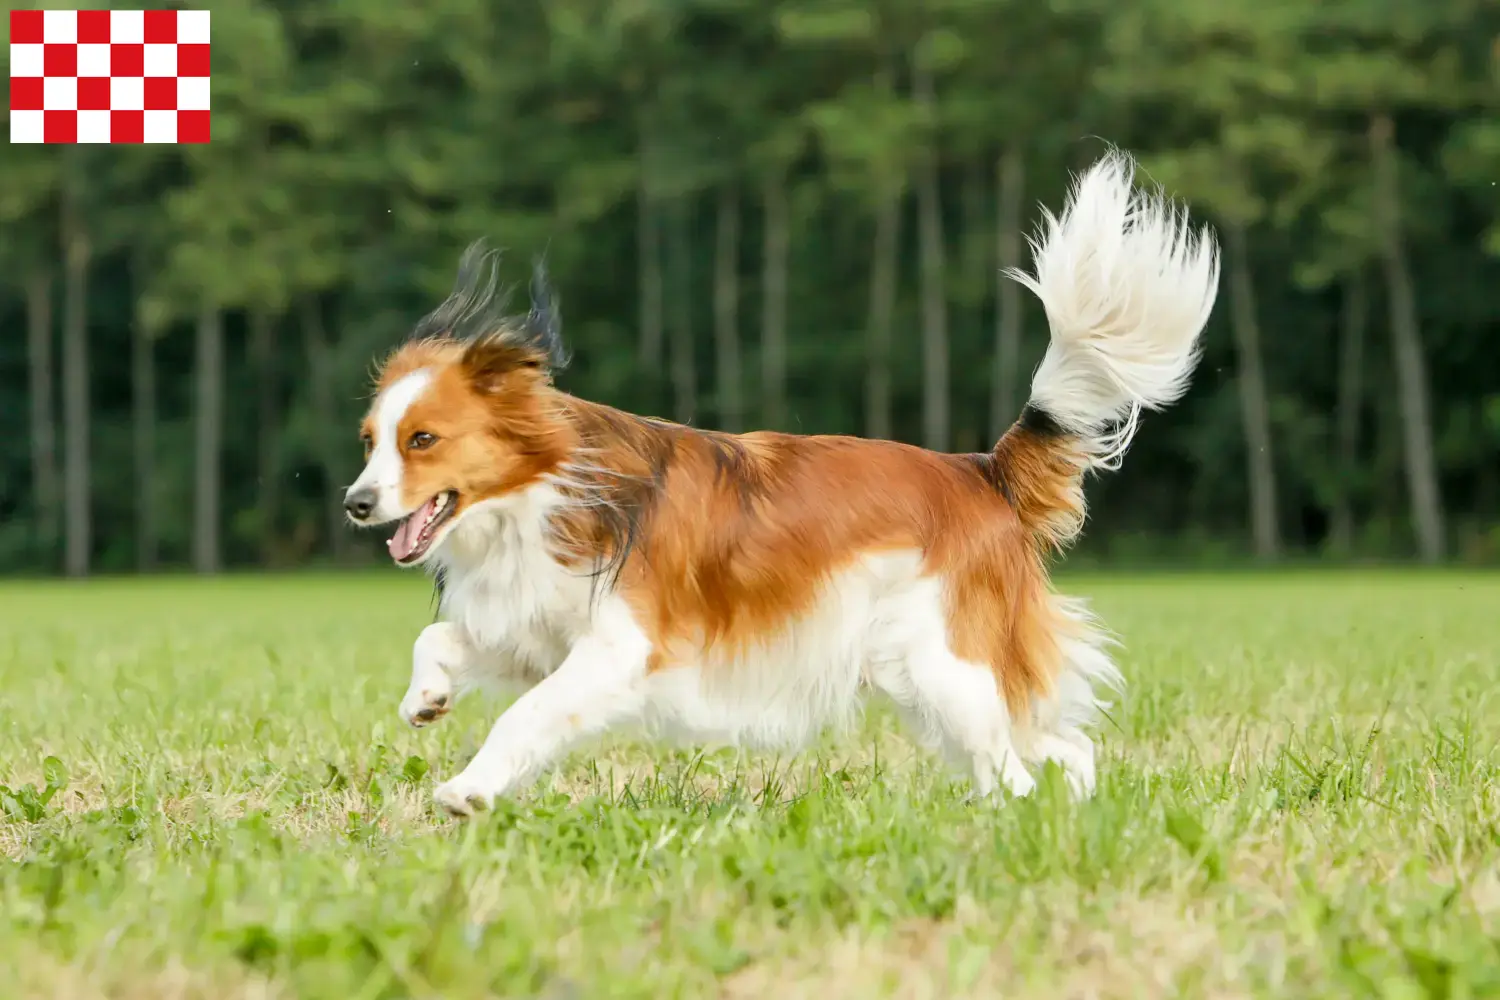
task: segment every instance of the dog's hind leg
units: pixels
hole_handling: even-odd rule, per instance
[[[961,659],[949,648],[941,599],[934,584],[902,599],[900,610],[904,640],[899,656],[888,653],[873,660],[869,670],[870,682],[893,699],[903,709],[902,715],[928,741],[940,746],[949,760],[969,773],[976,794],[989,797],[1001,786],[1013,796],[1026,796],[1035,785],[1013,740],[1011,714],[990,667]]]
[[[1024,757],[1030,763],[1056,762],[1064,771],[1073,794],[1079,798],[1091,798],[1096,786],[1096,751],[1090,732],[1107,706],[1098,697],[1103,691],[1120,690],[1124,682],[1108,653],[1109,637],[1081,601],[1051,594],[1048,605],[1052,632],[1061,663],[1049,692],[1038,698],[1017,740]]]

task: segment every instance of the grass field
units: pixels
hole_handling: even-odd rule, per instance
[[[0,968],[14,969],[5,997],[241,998],[246,997],[830,997],[1494,996],[1500,993],[1500,755],[1500,577],[1391,574],[1066,580],[1067,589],[1088,594],[1127,644],[1121,659],[1132,687],[1104,734],[1100,794],[1074,806],[1053,774],[1030,801],[974,805],[877,710],[859,734],[784,760],[606,746],[472,825],[440,819],[427,804],[434,778],[453,774],[493,721],[495,706],[471,699],[435,730],[409,731],[394,713],[408,677],[410,642],[429,616],[427,592],[412,576],[0,585],[0,856]]]

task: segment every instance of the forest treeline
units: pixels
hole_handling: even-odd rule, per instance
[[[759,427],[891,437],[953,451],[985,448],[1017,414],[1047,333],[1040,306],[1001,271],[1030,262],[1025,238],[1076,171],[1114,143],[1220,235],[1225,271],[1202,365],[1187,397],[1166,415],[1150,415],[1123,470],[1093,483],[1086,554],[1120,560],[1325,557],[1496,560],[1500,541],[1500,7],[1477,0],[1047,0],[361,0],[231,0],[213,5],[212,142],[204,146],[6,147],[0,177],[0,420],[13,431],[0,440],[0,570],[74,573],[369,560],[380,544],[343,526],[337,497],[359,468],[356,428],[371,364],[447,291],[462,247],[481,236],[509,249],[504,268],[522,298],[531,258],[546,253],[574,355],[563,388],[630,409],[732,430]]]

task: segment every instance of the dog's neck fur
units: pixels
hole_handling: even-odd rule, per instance
[[[563,459],[537,480],[506,495],[479,502],[442,542],[431,561],[439,592],[439,615],[463,622],[482,644],[490,633],[498,644],[504,637],[484,608],[496,602],[509,601],[515,612],[542,622],[552,620],[565,633],[584,626],[592,604],[613,590],[619,572],[640,541],[653,502],[665,484],[666,469],[676,435],[693,432],[677,425],[645,418],[557,392],[557,419],[567,422],[566,437],[571,443]],[[513,622],[514,614],[499,616]]]

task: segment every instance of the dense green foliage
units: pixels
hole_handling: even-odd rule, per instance
[[[1068,176],[1111,142],[1139,154],[1147,173],[1236,243],[1197,381],[1180,407],[1148,421],[1124,471],[1094,486],[1094,554],[1204,558],[1246,551],[1492,559],[1500,549],[1500,365],[1493,359],[1500,295],[1500,9],[1479,0],[1226,0],[1056,1],[1000,0],[436,0],[430,3],[236,0],[213,5],[213,142],[204,147],[8,147],[0,168],[0,420],[15,431],[0,444],[0,568],[61,570],[122,570],[160,565],[291,564],[367,551],[339,525],[333,498],[358,461],[354,430],[369,364],[444,293],[462,246],[483,235],[511,249],[509,276],[521,282],[530,256],[547,252],[576,359],[564,387],[618,405],[713,425],[880,434],[957,449],[984,448],[1016,409],[1046,334],[1043,316],[1028,296],[1015,314],[997,272],[1043,204],[1059,206]]]
[[[494,705],[467,699],[437,729],[411,731],[395,715],[409,672],[404,650],[426,616],[419,580],[323,576],[0,586],[0,736],[0,952],[8,998],[196,998],[793,997],[1492,997],[1500,987],[1500,896],[1496,865],[1500,651],[1493,576],[1403,573],[1073,580],[1127,641],[1121,664],[1131,685],[1103,731],[1099,796],[1073,806],[1055,775],[1028,801],[976,804],[880,710],[857,732],[798,757],[675,752],[623,741],[595,748],[471,825],[443,819],[428,804],[434,782],[452,774],[494,720]]]

